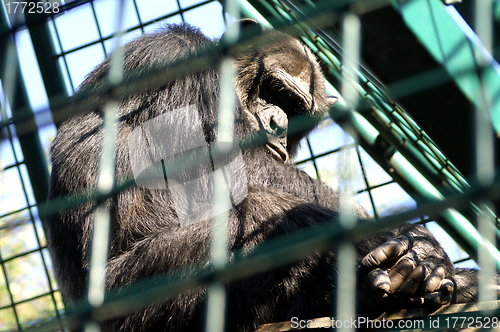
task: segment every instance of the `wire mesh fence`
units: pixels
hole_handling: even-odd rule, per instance
[[[356,17],[385,6],[392,6],[404,16],[409,16],[420,9],[411,7],[413,3],[430,3],[442,14],[444,6],[440,1],[338,1],[333,4],[328,1],[239,1],[238,9],[230,9],[217,1],[179,1],[153,3],[145,0],[108,1],[107,0],[60,2],[60,15],[55,15],[45,23],[31,26],[29,13],[13,10],[13,1],[3,1],[1,62],[3,95],[1,100],[2,112],[0,234],[0,330],[63,329],[72,324],[87,324],[85,329],[93,329],[93,320],[78,319],[89,315],[98,322],[146,306],[204,282],[214,286],[210,298],[223,303],[225,294],[216,285],[292,262],[309,253],[326,250],[337,241],[373,233],[383,226],[397,225],[409,221],[426,224],[442,242],[448,253],[459,266],[473,266],[485,234],[491,234],[489,241],[495,243],[497,220],[488,199],[496,199],[497,183],[494,176],[481,180],[484,171],[467,180],[425,132],[392,98],[411,94],[420,89],[431,88],[436,81],[413,78],[413,84],[385,87],[363,65],[353,68],[357,61],[353,61],[346,71],[343,36],[331,28],[342,23],[348,13]],[[79,204],[86,200],[102,200],[130,186],[131,181],[103,184],[96,192],[80,193],[43,206],[48,184],[44,169],[48,170],[46,152],[55,131],[53,123],[58,124],[73,112],[90,110],[96,93],[78,95],[71,106],[66,96],[74,94],[88,72],[110,54],[118,59],[121,45],[144,33],[161,30],[162,24],[187,22],[199,26],[208,35],[218,39],[228,24],[235,20],[240,10],[242,15],[299,37],[318,56],[329,84],[329,93],[345,97],[303,142],[295,160],[298,167],[336,189],[352,189],[355,200],[365,207],[377,223],[368,228],[323,228],[264,245],[251,257],[226,264],[224,257],[219,267],[211,271],[202,271],[186,279],[168,275],[145,281],[118,294],[105,295],[102,280],[90,281],[89,299],[68,315],[57,287],[39,215],[42,204],[45,213],[54,213],[63,206]],[[167,66],[143,73],[124,83],[120,77],[121,60],[116,62],[117,81],[113,83],[117,98],[140,90],[145,86],[158,86],[186,70],[199,70],[211,59],[209,51],[203,59],[191,59],[176,71]],[[478,109],[492,112],[476,131],[481,134],[495,122],[495,93],[488,90]],[[477,74],[478,69],[496,67],[490,61],[458,72],[456,68],[449,69],[460,85],[460,79],[471,72],[479,77],[481,95],[491,74]],[[480,21],[493,20],[491,10],[498,2],[484,1],[492,6],[478,10]],[[209,313],[214,319],[211,330],[221,330],[224,311]],[[113,179],[112,139],[103,146],[112,148],[102,161],[111,163],[107,175]],[[497,249],[491,246],[486,249],[493,254],[493,265],[485,255],[483,266],[499,265]],[[111,120],[105,119],[105,132],[113,128],[113,106],[111,102],[105,109]],[[486,231],[478,232],[475,226],[479,215],[486,215]],[[100,257],[90,269],[98,274],[107,257]],[[340,313],[339,318],[352,315],[353,303]],[[492,144],[486,137],[476,139],[483,148]],[[487,156],[478,155],[477,164],[491,163]],[[36,45],[41,41],[52,46],[43,50]],[[487,27],[479,36],[483,40],[489,38]],[[347,98],[346,85],[356,94]],[[494,165],[489,165],[486,172],[494,172]],[[102,239],[107,244],[106,226]],[[450,240],[443,228],[454,237]],[[352,265],[352,260],[347,259],[345,265]],[[103,220],[110,219],[103,211]],[[214,250],[227,251],[223,246]]]

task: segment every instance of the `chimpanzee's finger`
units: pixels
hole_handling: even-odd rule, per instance
[[[407,257],[404,257],[397,262],[389,271],[390,285],[390,289],[389,293],[393,294],[402,286],[404,282],[411,273],[415,268],[416,264],[413,260]]]
[[[361,264],[367,267],[373,267],[378,266],[384,263],[398,258],[407,251],[410,246],[410,239],[405,236],[394,240],[388,241],[373,250],[362,259]]]
[[[419,264],[410,274],[410,275],[398,291],[399,292],[403,293],[403,295],[410,296],[409,303],[413,306],[421,307],[424,306],[439,306],[451,303],[453,295],[455,291],[455,284],[449,279],[444,279],[444,267],[437,267],[429,276],[426,280],[425,277],[425,267]],[[410,297],[415,294],[419,288],[420,284],[425,278],[425,282],[421,284],[423,289],[421,295],[424,296]]]
[[[439,288],[439,290],[445,293],[450,294],[454,294],[455,290],[455,285],[452,280],[448,279],[443,279]]]
[[[417,291],[423,280],[425,279],[426,273],[425,267],[419,264],[409,275],[398,290],[406,299],[414,295]]]
[[[442,282],[445,278],[445,271],[443,267],[439,267],[432,271],[432,272],[429,276],[424,282],[422,286],[422,295],[426,295],[434,292],[440,289],[441,284]]]
[[[441,279],[436,291],[428,294],[423,298],[423,303],[427,306],[438,306],[447,304],[451,303],[454,291],[455,291],[455,286],[453,282],[449,279]],[[431,276],[434,280],[438,280],[441,275],[441,271],[444,276],[444,268],[436,268],[429,278],[430,280]]]
[[[434,292],[430,294],[427,294],[424,298],[424,304],[427,306],[439,306],[451,303],[452,298],[452,294],[445,293],[440,291],[436,292]]]
[[[368,274],[369,282],[369,284],[372,289],[375,293],[376,294],[380,296],[385,294],[389,292],[390,290],[390,279],[388,273],[389,272],[385,269],[382,269],[378,268],[373,270]]]

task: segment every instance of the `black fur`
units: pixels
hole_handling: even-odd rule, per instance
[[[169,190],[144,189],[136,186],[119,193],[110,205],[113,225],[106,287],[113,289],[149,277],[208,260],[211,221],[207,220],[180,227]],[[339,195],[326,185],[289,165],[289,157],[277,158],[266,145],[242,150],[249,191],[245,199],[230,211],[229,226],[230,250],[248,252],[264,241],[337,218],[339,207]],[[314,56],[301,44],[291,37],[276,32],[268,33],[269,39],[276,38],[280,41],[248,54],[236,54],[237,73],[236,86],[238,97],[234,135],[239,139],[259,130],[271,131],[269,123],[284,111],[289,119],[300,113],[316,118],[325,112],[329,104],[324,88],[323,77]],[[330,316],[333,292],[332,279],[335,254],[331,251],[313,256],[292,266],[233,282],[228,287],[227,331],[251,331],[263,323],[287,320],[294,316],[302,318]],[[214,142],[219,90],[218,65],[203,71],[180,78],[162,87],[119,101],[116,151],[117,155],[116,176],[120,178],[131,174],[126,137],[137,126],[165,112],[189,105],[197,106],[207,142]],[[102,139],[103,110],[96,109],[70,118],[62,124],[52,147],[51,199],[95,187]],[[89,248],[96,203],[92,202],[68,211],[63,211],[44,220],[50,249],[61,291],[66,302],[71,303],[85,295]],[[105,331],[201,331],[205,288],[200,288],[169,301],[152,306],[105,324]],[[215,44],[193,27],[172,25],[162,32],[143,36],[125,45],[125,70],[146,68],[182,57],[186,51],[198,53],[201,46]],[[357,245],[359,260],[386,241],[411,235],[413,245],[408,254],[418,263],[426,264],[430,271],[437,266],[445,266],[447,278],[453,276],[454,268],[436,240],[423,228],[409,227],[361,241]],[[285,68],[310,95],[303,101],[282,85],[275,68]],[[80,89],[103,85],[107,78],[110,63],[108,58],[88,76]],[[365,269],[360,269],[363,285],[359,300],[360,310],[366,310],[369,299],[374,296],[364,279]],[[288,138],[285,154],[293,155],[301,138],[306,134],[305,130]],[[354,206],[357,218],[365,219],[368,215],[360,206]]]

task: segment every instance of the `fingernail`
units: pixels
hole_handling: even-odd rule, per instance
[[[409,303],[414,306],[422,306],[424,303],[424,298],[422,297],[413,297],[415,298],[410,298]]]

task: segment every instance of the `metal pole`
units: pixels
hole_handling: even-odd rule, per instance
[[[485,88],[488,83],[483,75],[483,71],[489,64],[481,54],[477,54],[478,74],[479,81],[477,96],[480,102],[474,106],[475,128],[475,152],[476,174],[479,185],[485,187],[492,184],[495,176],[494,147],[494,134],[491,119],[492,104],[486,93]],[[493,205],[491,201],[484,201],[481,207],[481,210],[478,216],[478,231],[484,237],[484,241],[479,241],[478,252],[478,263],[481,268],[479,275],[479,301],[487,301],[496,300],[497,296],[496,292],[492,291],[491,286],[496,284],[495,275],[496,270],[493,258],[486,245],[485,240],[495,245],[495,233],[490,231],[491,227],[496,222],[487,216],[486,209],[493,210]],[[474,0],[475,10],[475,30],[485,49],[491,54],[492,52],[493,38],[492,34],[493,24],[492,1],[488,0]]]
[[[101,307],[104,302],[106,290],[106,271],[108,260],[111,224],[112,218],[106,202],[102,202],[100,206],[96,209],[93,228],[92,243],[90,255],[89,272],[88,301],[91,307],[96,308]],[[99,193],[104,196],[110,193],[113,189],[115,185],[115,147],[117,102],[112,99],[107,101],[104,110],[104,116],[102,150],[97,186]],[[120,39],[124,32],[122,31],[125,1],[121,0],[117,17],[117,26],[115,36],[115,49],[111,57],[110,63],[109,84],[116,87],[123,79],[123,57],[122,48],[120,45]],[[91,320],[85,323],[84,328],[85,332],[101,331],[99,324],[95,320]]]
[[[69,96],[63,76],[61,68],[59,64],[57,55],[47,21],[44,17],[47,14],[26,11],[24,15],[34,49],[49,102],[49,107],[53,109],[55,100],[65,99]]]
[[[234,63],[232,58],[228,56],[222,60],[220,68],[220,91],[219,102],[218,123],[215,148],[215,154],[227,152],[224,149],[231,149],[233,142],[234,117],[235,101],[236,95],[233,80],[235,73]],[[224,283],[216,282],[208,286],[207,294],[206,331],[211,332],[223,332],[225,329],[226,311],[226,289]],[[228,224],[230,211],[228,210],[218,215],[213,218],[211,249],[211,263],[214,270],[224,269],[228,261]],[[218,207],[224,204],[225,198],[221,193],[227,191],[227,185],[223,175],[218,172],[214,172],[215,177],[213,197],[212,198],[212,209],[219,210]],[[229,44],[236,42],[240,34],[239,27],[236,23],[226,33],[225,38]],[[239,20],[240,14],[240,9],[239,4],[232,1],[226,1],[226,11],[235,18]]]
[[[38,128],[33,114],[24,82],[22,78],[18,55],[11,34],[9,20],[3,3],[0,7],[0,76],[3,82],[4,92],[9,102],[12,113],[12,120],[17,131],[22,131],[22,127],[16,123],[16,118],[30,115],[29,120],[25,121],[22,126],[27,126],[35,129],[28,133],[18,136],[23,153],[25,163],[27,168],[34,194],[37,203],[41,203],[46,201],[49,189],[49,176],[48,165],[38,132]]]
[[[353,108],[357,108],[359,95],[356,88],[358,77],[360,50],[360,38],[361,24],[359,19],[355,14],[349,13],[344,17],[343,22],[342,89],[342,94],[348,105]],[[349,322],[356,314],[355,310],[356,278],[356,251],[353,242],[349,239],[344,239],[340,242],[337,254],[338,256],[338,279],[336,291],[337,300],[336,313],[336,319],[341,322]],[[353,171],[354,155],[354,149],[344,147],[341,152],[342,159],[340,167],[343,171],[341,180],[344,185],[342,189],[340,217],[340,222],[343,227],[347,229],[351,229],[356,226],[357,219],[353,212],[353,198],[354,194],[353,185],[354,175]],[[349,325],[341,324],[340,331],[354,331],[354,327]],[[348,130],[348,132],[357,142],[357,133],[353,130]]]

